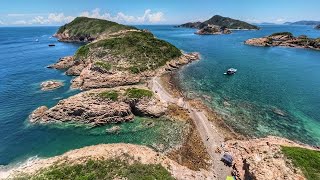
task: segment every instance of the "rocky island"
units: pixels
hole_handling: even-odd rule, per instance
[[[225,17],[218,15],[214,16],[208,20],[203,22],[192,22],[186,23],[175,27],[193,28],[198,29],[200,29],[195,33],[200,35],[219,34],[229,34],[233,31],[230,30],[257,30],[260,28],[258,27],[250,24],[243,21],[237,20],[231,18]]]
[[[50,80],[48,81],[42,82],[40,86],[41,86],[41,90],[43,91],[47,91],[52,90],[59,88],[63,86],[63,83],[59,81],[55,80]]]
[[[61,57],[58,62],[47,67],[65,70],[67,75],[76,76],[72,82],[72,87],[84,90],[89,90],[60,101],[56,106],[49,108],[44,106],[37,109],[30,115],[30,122],[44,124],[51,123],[68,122],[85,124],[95,126],[113,123],[125,122],[134,120],[135,115],[153,117],[159,117],[165,114],[167,105],[160,102],[158,98],[153,92],[148,89],[147,82],[157,75],[174,70],[199,58],[197,53],[184,54],[174,46],[162,40],[155,38],[153,34],[147,31],[142,30],[108,21],[82,17],[78,17],[72,22],[61,27],[55,35],[59,41],[74,42],[84,42],[88,43],[79,48],[74,56]]]
[[[308,36],[303,35],[296,37],[294,37],[292,33],[288,32],[281,32],[279,33],[275,33],[269,36],[264,37],[260,38],[256,38],[250,39],[245,41],[245,44],[254,46],[267,47],[281,46],[286,47],[303,48],[307,48],[311,49],[320,50],[320,38],[315,39],[311,38],[306,37]]]

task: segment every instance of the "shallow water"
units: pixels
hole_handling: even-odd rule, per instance
[[[256,137],[260,137],[268,135],[276,135],[299,141],[313,145],[320,145],[320,116],[319,112],[320,106],[320,51],[279,47],[269,48],[247,46],[243,42],[249,38],[266,36],[276,32],[290,31],[295,35],[300,35],[304,34],[310,37],[320,37],[320,31],[315,30],[310,26],[287,26],[283,25],[273,26],[262,26],[262,30],[258,31],[234,31],[234,33],[229,35],[223,35],[201,36],[193,34],[195,30],[182,28],[174,28],[171,26],[141,26],[150,30],[158,37],[168,41],[187,52],[194,51],[200,52],[202,57],[201,61],[189,65],[179,72],[178,76],[179,83],[189,97],[203,97],[204,94],[209,96],[213,99],[206,102],[223,116],[228,124],[239,132]],[[238,69],[237,75],[232,76],[227,76],[222,74],[231,67]],[[285,117],[274,112],[279,110],[284,111]],[[230,106],[225,107],[226,101]]]
[[[80,44],[62,43],[53,38],[49,38],[57,31],[57,27],[23,27],[18,28],[0,28],[0,138],[0,165],[4,165],[21,161],[33,156],[46,157],[61,154],[69,150],[91,145],[103,143],[115,143],[122,142],[146,145],[161,149],[160,144],[163,144],[165,149],[180,142],[180,135],[185,126],[182,122],[172,122],[167,120],[138,118],[132,123],[121,124],[121,131],[117,134],[107,134],[105,130],[108,126],[97,128],[76,127],[67,125],[61,126],[32,126],[26,122],[29,115],[33,110],[40,106],[45,105],[51,107],[60,100],[75,94],[80,91],[70,90],[70,81],[72,77],[65,76],[64,72],[46,68],[46,66],[55,62],[61,57],[74,54]],[[40,92],[40,83],[50,79],[64,80],[65,86],[53,91]],[[147,122],[153,122],[154,126],[150,127],[146,127]],[[47,46],[52,43],[56,44],[55,48]],[[37,38],[40,42],[35,42]]]

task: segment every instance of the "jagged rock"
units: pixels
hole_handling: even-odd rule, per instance
[[[45,106],[41,106],[39,107],[30,114],[29,119],[31,123],[34,123],[40,120],[42,120],[40,119],[44,116],[45,112],[49,109]]]
[[[281,146],[287,146],[306,147],[283,138],[275,137],[266,137],[268,138],[254,139],[245,141],[241,141],[231,140],[226,142],[223,148],[224,151],[232,155],[234,159],[234,171],[238,176],[239,179],[253,179],[276,180],[281,180],[285,179],[296,180],[301,180],[305,179],[301,171],[297,169],[289,162],[285,158],[281,151]]]
[[[79,76],[72,81],[72,88],[91,89],[104,88],[108,88],[127,85],[131,85],[139,83],[142,78],[139,74],[131,74],[127,72],[123,72],[119,71],[112,74],[101,73],[97,71],[91,70],[92,64],[90,64],[85,68],[83,69]]]
[[[98,125],[121,122],[130,121],[134,119],[134,115],[132,114],[130,105],[124,102],[118,101],[105,100],[98,97],[90,94],[92,92],[84,92],[61,101],[55,106],[49,109],[43,113],[42,111],[40,112],[44,115],[37,122],[41,123],[62,122],[68,122],[68,121],[87,124]]]
[[[113,123],[117,123],[131,121],[134,119],[134,114],[153,117],[159,117],[165,114],[166,106],[154,97],[146,98],[148,97],[137,99],[131,99],[126,96],[126,89],[96,89],[80,93],[61,101],[55,106],[49,109],[45,107],[41,107],[35,110],[30,116],[30,122],[37,123],[71,122],[94,125],[95,126]],[[114,91],[120,96],[118,98],[113,100],[101,97],[101,93],[105,92]]]
[[[46,91],[56,89],[64,85],[63,84],[63,83],[59,81],[50,80],[48,81],[42,82],[41,85],[41,89],[42,91]]]
[[[78,64],[80,65],[76,65],[71,67],[66,71],[66,75],[73,76],[79,76],[84,68],[85,68],[85,65],[83,64]]]
[[[74,65],[75,61],[74,62],[74,57],[72,56],[65,56],[67,57],[60,58],[58,62],[54,64],[48,66],[48,68],[61,69],[67,69]]]
[[[135,108],[135,112],[139,114],[144,116],[155,117],[160,117],[164,115],[167,110],[167,109],[166,105],[162,103],[158,100],[154,99],[143,99],[136,104]]]

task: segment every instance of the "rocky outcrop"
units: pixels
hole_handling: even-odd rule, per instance
[[[41,119],[45,114],[45,112],[49,109],[45,106],[41,106],[39,107],[30,114],[29,119],[31,123],[34,123],[40,120],[41,120]]]
[[[63,83],[59,81],[51,80],[43,82],[41,84],[41,89],[42,91],[46,91],[53,90],[59,88],[63,86]]]
[[[58,62],[54,64],[48,66],[48,68],[61,69],[67,69],[73,66],[75,62],[74,59],[74,57],[72,56],[65,56],[67,57],[60,58]]]
[[[112,68],[108,70],[96,66],[95,63],[100,61],[93,60],[95,58],[88,58],[92,59],[86,62],[78,61],[69,67],[66,72],[67,75],[78,76],[72,80],[72,88],[78,88],[83,90],[103,88],[110,88],[119,86],[132,85],[137,84],[146,80],[154,76],[158,73],[161,73],[163,69],[170,71],[177,69],[187,64],[200,59],[199,53],[188,53],[181,56],[172,60],[167,62],[166,65],[160,68],[139,73],[133,73],[126,69],[121,68],[121,69]],[[70,61],[69,57],[65,58],[61,58],[57,64],[58,68],[62,66],[59,64],[65,64]],[[101,62],[113,61],[115,59],[110,56],[105,60]],[[121,58],[117,61],[121,64]]]
[[[105,73],[95,70],[97,69],[92,69],[92,64],[90,64],[85,68],[83,69],[79,76],[75,78],[72,82],[72,88],[79,88],[84,90],[102,88],[110,88],[119,86],[130,85],[138,84],[141,80],[142,76],[138,74],[130,74],[129,72],[125,72],[117,71],[110,73]]]
[[[223,148],[224,151],[232,155],[234,159],[234,174],[237,174],[238,178],[243,180],[246,179],[253,179],[276,180],[281,180],[285,179],[296,180],[301,180],[305,179],[301,171],[293,166],[293,164],[282,154],[281,147],[282,146],[299,147],[308,148],[308,146],[298,144],[289,140],[277,137],[266,137],[268,138],[257,139],[253,139],[245,141],[235,141],[231,140],[226,142]]]
[[[320,39],[313,39],[303,35],[298,37],[294,37],[291,33],[287,32],[283,32],[281,33],[275,33],[271,35],[266,37],[249,39],[250,40],[245,41],[245,44],[255,46],[267,47],[282,46],[287,47],[304,48],[308,48],[318,50],[320,50]]]
[[[319,24],[315,26],[315,29],[320,30],[320,24]]]
[[[153,117],[158,117],[164,114],[166,110],[166,105],[161,103],[154,97],[143,97],[136,99],[132,99],[126,96],[126,88],[118,89],[101,89],[86,91],[61,101],[55,106],[49,109],[44,106],[37,108],[30,116],[30,122],[44,124],[49,123],[66,122],[81,123],[96,126],[113,123],[117,123],[131,121],[134,119],[134,114],[143,115]],[[112,99],[112,97],[104,96],[106,92],[111,92],[115,93],[116,99]]]
[[[222,28],[221,26],[214,25],[210,25],[209,23],[209,25],[202,28],[195,33],[195,34],[204,35],[213,35],[226,34],[230,34],[231,32],[230,30],[226,28]]]

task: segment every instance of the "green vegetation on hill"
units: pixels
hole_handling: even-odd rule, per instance
[[[128,69],[133,73],[137,73],[142,72],[146,70],[153,70],[157,68],[166,64],[166,62],[174,58],[176,58],[182,55],[181,51],[177,48],[166,41],[160,40],[154,37],[153,34],[146,32],[127,32],[127,33],[111,38],[100,40],[100,41],[88,44],[80,48],[76,53],[76,58],[86,58],[86,57],[90,51],[94,52],[97,48],[103,48],[103,51],[109,53],[100,53],[100,55],[104,56],[108,54],[112,54],[113,56],[121,58],[126,60],[129,67]],[[104,58],[100,56],[99,59]]]
[[[285,155],[287,158],[291,159],[293,163],[295,166],[300,168],[305,176],[308,180],[319,180],[320,178],[320,152],[318,151],[311,150],[297,147],[282,147],[282,151]]]
[[[201,29],[210,24],[211,25],[215,25],[219,26],[223,28],[234,29],[258,29],[260,28],[256,26],[243,21],[238,20],[226,17],[220,16],[221,15],[216,15],[214,16],[208,20],[203,22],[186,23],[179,26],[178,27],[196,28]]]
[[[271,35],[269,36],[273,36],[284,35],[292,36],[294,35],[290,32],[277,32],[279,33],[274,33]]]
[[[257,26],[253,25],[250,24],[243,21],[237,20],[230,18],[217,15],[214,16],[208,20],[203,22],[200,26],[200,28],[204,28],[203,27],[208,25],[209,24],[217,25],[225,28],[232,29],[260,29]]]
[[[103,92],[102,92],[99,94],[99,98],[100,97],[104,99],[109,99],[113,101],[117,101],[118,100],[118,96],[119,96],[118,92],[114,91],[105,91]]]
[[[110,71],[112,67],[113,66],[109,63],[107,62],[103,62],[99,61],[97,63],[96,61],[94,65],[103,69],[103,70]]]
[[[39,172],[35,175],[31,176],[24,176],[18,177],[15,179],[26,180],[44,180],[42,179],[51,180],[66,179],[85,180],[108,179],[117,179],[140,180],[172,180],[174,179],[168,171],[163,167],[159,164],[155,165],[151,164],[150,165],[146,165],[136,162],[130,165],[127,161],[123,161],[117,159],[113,160],[90,160],[83,164],[75,164],[75,165],[64,163],[65,164],[54,165]]]
[[[89,50],[88,46],[82,46],[76,51],[75,56],[76,59],[81,58],[86,58],[89,52]]]
[[[130,97],[128,98],[139,99],[145,97],[150,97],[148,98],[152,97],[153,94],[152,91],[143,89],[133,88],[129,88],[131,89],[127,89],[126,92],[126,96]]]
[[[105,20],[83,17],[77,17],[71,22],[60,27],[57,33],[61,33],[66,32],[71,36],[95,37],[98,35],[102,33],[112,33],[120,31],[120,30],[135,29],[134,27],[122,25],[117,23]]]

